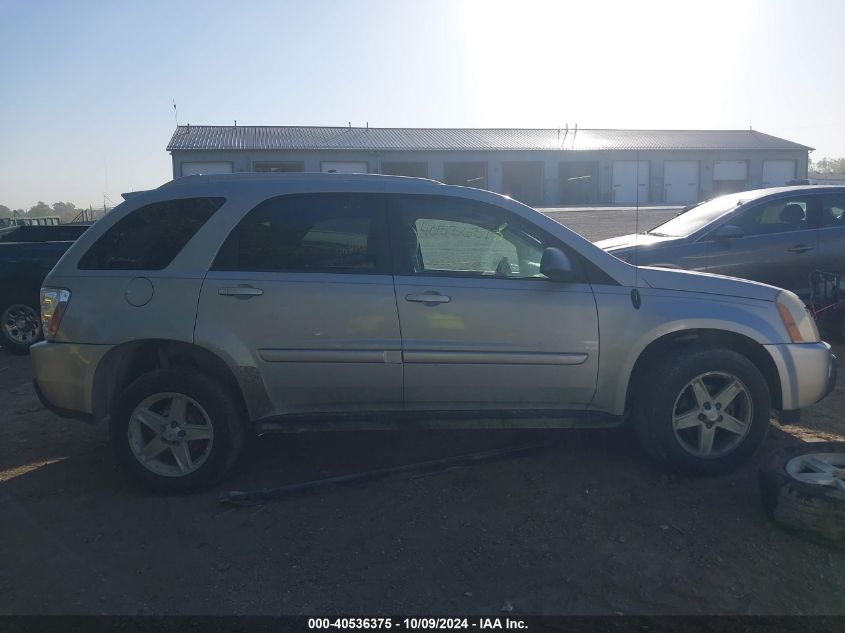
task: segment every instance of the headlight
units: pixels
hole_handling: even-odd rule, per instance
[[[70,291],[66,289],[54,288],[42,288],[40,294],[42,329],[46,340],[52,340],[58,330],[60,323],[65,311],[71,295]]]
[[[814,320],[804,304],[796,294],[787,290],[781,290],[776,299],[776,303],[779,314],[790,338],[793,343],[815,343],[821,340]]]

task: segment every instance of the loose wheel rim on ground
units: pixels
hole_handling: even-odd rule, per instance
[[[6,309],[2,315],[2,326],[5,336],[14,343],[22,345],[28,345],[37,341],[40,337],[41,330],[40,317],[33,308],[24,304],[14,304]]]
[[[672,412],[672,427],[676,440],[685,451],[699,458],[711,459],[724,456],[736,450],[748,435],[753,419],[753,404],[749,388],[736,376],[726,372],[715,371],[700,374],[688,382],[675,400]]]
[[[128,432],[129,445],[133,455],[146,469],[155,474],[168,477],[182,477],[197,471],[208,459],[214,442],[214,431],[209,415],[197,401],[184,394],[171,392],[162,392],[149,396],[136,406],[129,419]]]
[[[845,453],[820,452],[818,453],[808,453],[794,457],[786,463],[785,470],[790,477],[803,483],[825,487],[843,492],[845,492]]]

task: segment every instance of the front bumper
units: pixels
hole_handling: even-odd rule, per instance
[[[113,346],[89,345],[43,341],[30,347],[35,376],[34,387],[39,399],[47,409],[59,416],[91,421],[94,376],[101,359]]]
[[[769,345],[764,346],[771,356],[777,368],[781,383],[782,403],[781,409],[786,411],[800,409],[816,403],[828,395],[835,387],[838,370],[838,361],[827,342]]]

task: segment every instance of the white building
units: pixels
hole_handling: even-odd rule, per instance
[[[729,192],[780,185],[807,177],[809,147],[753,130],[499,129],[391,128],[268,126],[184,126],[178,126],[166,149],[172,154],[173,178],[200,173],[269,172],[306,171],[376,173],[426,177],[452,184],[479,187],[506,194],[535,206],[554,206],[564,204],[686,204]]]

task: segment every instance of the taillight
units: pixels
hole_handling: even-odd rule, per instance
[[[71,295],[70,291],[66,289],[52,288],[42,288],[40,293],[41,303],[41,316],[44,336],[46,340],[51,340],[57,332]]]

